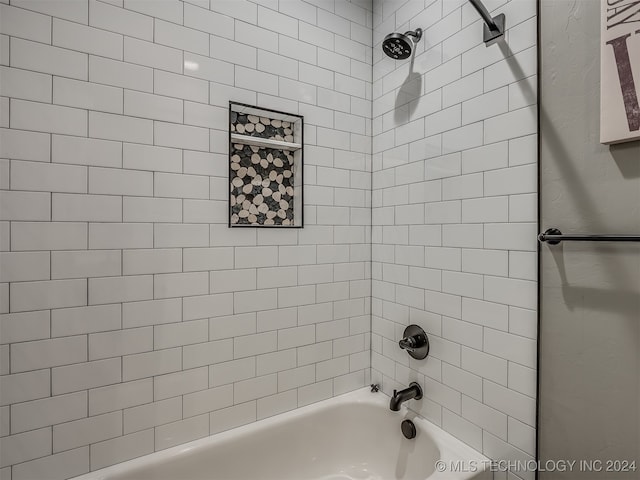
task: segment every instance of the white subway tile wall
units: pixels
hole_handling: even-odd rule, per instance
[[[493,15],[506,13],[506,43],[486,47],[482,41],[482,21],[469,3],[457,0],[374,0],[372,200],[372,380],[380,383],[387,394],[416,380],[423,385],[426,399],[409,405],[450,433],[492,458],[533,459],[535,452],[536,286],[536,204],[537,182],[536,151],[536,2],[532,0],[493,0],[485,2]],[[425,31],[417,46],[414,61],[394,61],[382,53],[381,42],[392,31],[402,32],[419,27]],[[426,361],[415,361],[396,346],[406,326],[412,322],[424,327],[431,340],[431,353]],[[532,472],[519,474],[533,479]]]
[[[0,314],[0,479],[67,478],[212,434],[364,386],[370,381],[372,50],[373,9],[370,1],[108,0],[0,0]],[[228,102],[232,100],[305,115],[305,228],[300,230],[229,230],[227,226],[228,166]],[[517,438],[528,440],[520,422]]]

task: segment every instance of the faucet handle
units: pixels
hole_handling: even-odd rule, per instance
[[[429,343],[428,338],[424,330],[419,325],[410,325],[404,330],[403,337],[399,342],[399,347],[407,351],[412,358],[416,359],[422,359],[426,358],[429,352]]]

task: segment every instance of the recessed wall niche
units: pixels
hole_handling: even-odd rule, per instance
[[[230,128],[230,148],[229,179],[230,185],[229,208],[229,227],[275,227],[300,228],[303,224],[303,117],[282,112],[234,102],[230,102],[229,112]]]

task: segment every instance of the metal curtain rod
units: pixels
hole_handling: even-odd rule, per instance
[[[618,235],[596,234],[564,234],[558,229],[554,228],[550,228],[538,235],[538,240],[541,242],[546,242],[553,246],[563,241],[580,241],[603,242],[640,242],[640,235]]]

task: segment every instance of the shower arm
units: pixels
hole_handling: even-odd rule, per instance
[[[481,0],[469,0],[472,5],[480,15],[491,31],[498,31],[499,27],[489,13],[484,5]]]
[[[492,17],[484,5],[481,0],[469,0],[469,1],[482,18],[485,23],[483,38],[487,46],[495,42],[504,35],[505,29],[505,14],[500,14],[495,17]]]

